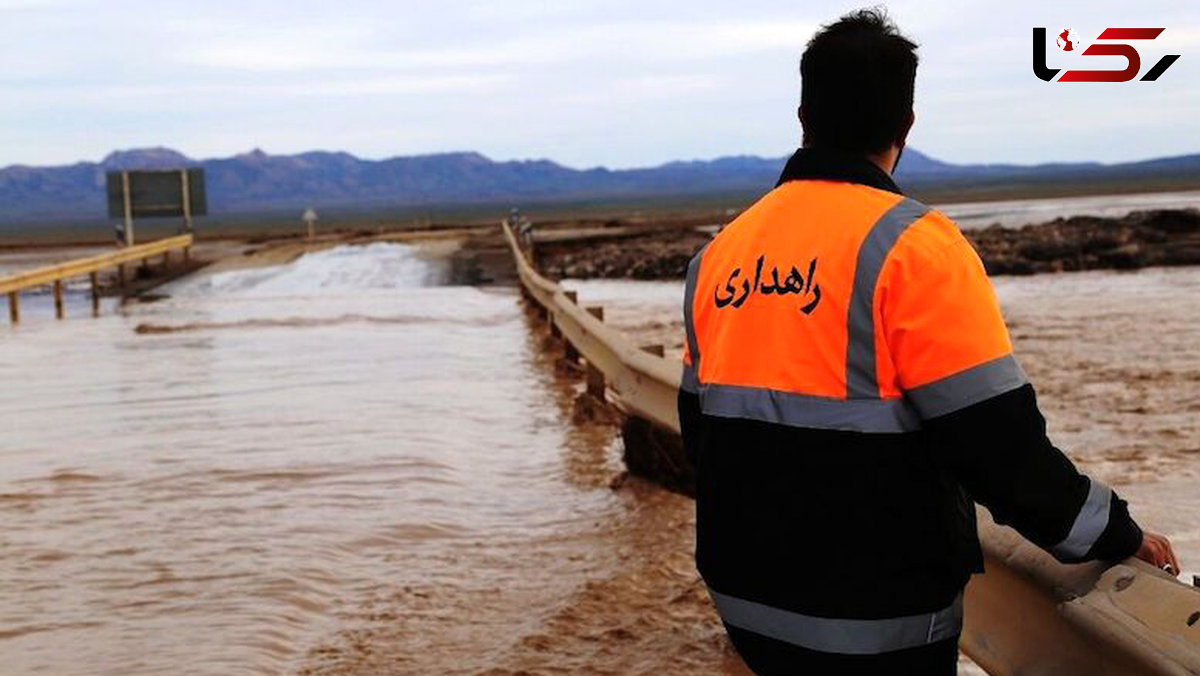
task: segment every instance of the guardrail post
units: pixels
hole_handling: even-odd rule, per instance
[[[20,312],[19,291],[13,291],[8,293],[10,320],[11,324],[17,324],[20,319]]]
[[[586,392],[600,401],[605,401],[605,379],[602,372],[589,362],[586,368]]]
[[[163,251],[162,260],[162,267],[164,271],[169,267],[170,259],[170,251]]]
[[[55,280],[53,283],[53,293],[56,319],[64,319],[63,292],[63,287],[62,280]]]
[[[100,304],[99,279],[98,274],[99,273],[94,271],[89,274],[91,286],[91,292],[92,312],[94,317],[99,316]]]
[[[605,379],[603,373],[589,361],[586,368],[586,391],[598,400],[605,401]],[[604,321],[604,310],[602,306],[590,306],[584,309],[599,321]]]
[[[564,340],[564,359],[573,364],[578,363],[580,356],[578,352],[569,340]],[[576,291],[572,290],[564,290],[563,294],[571,303],[577,303],[578,296]],[[561,330],[559,330],[557,335],[561,336]]]
[[[182,257],[185,264],[190,261],[190,246],[186,246],[188,247],[183,247]]]
[[[117,279],[119,287],[124,287],[126,283],[126,271],[124,262],[117,265]]]

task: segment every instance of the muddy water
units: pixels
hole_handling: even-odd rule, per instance
[[[745,673],[728,649],[692,566],[692,503],[620,474],[619,443],[610,427],[571,420],[578,382],[557,373],[539,325],[525,315],[513,290],[447,286],[446,268],[406,246],[384,244],[319,252],[280,267],[230,271],[175,283],[164,302],[106,308],[103,318],[53,321],[48,297],[27,298],[23,325],[0,331],[0,396],[5,432],[0,458],[0,673],[104,674],[173,673],[491,673]],[[1196,474],[1200,470],[1198,309],[1200,270],[1148,270],[1131,274],[1093,273],[996,280],[1023,362],[1038,384],[1054,437],[1089,471],[1121,487],[1141,520],[1173,535],[1190,569],[1200,560]],[[607,321],[678,352],[678,283],[577,282],[582,301],[605,303]],[[68,295],[68,313],[88,305],[79,291]]]
[[[595,673],[737,671],[737,661],[725,650],[690,570],[690,503],[633,480],[611,489],[621,470],[612,429],[569,422],[575,383],[556,374],[513,291],[445,286],[444,269],[398,244],[378,244],[311,254],[288,266],[228,272],[175,283],[164,302],[105,308],[104,317],[54,322],[47,299],[29,296],[20,328],[0,330],[4,442],[0,456],[0,672],[65,674],[236,673],[463,673],[590,669]],[[80,292],[68,297],[68,311],[87,302]]]

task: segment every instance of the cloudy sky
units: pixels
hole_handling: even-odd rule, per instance
[[[258,147],[275,154],[317,149],[346,150],[366,158],[474,149],[496,159],[549,158],[574,167],[626,167],[735,154],[783,155],[797,144],[798,55],[816,27],[861,3],[676,0],[342,0],[163,2],[159,0],[0,0],[0,166],[98,160],[112,149],[164,145],[197,157],[227,156]],[[885,3],[902,29],[921,44],[913,147],[952,162],[1116,161],[1200,151],[1200,2],[1192,0],[1081,3],[896,1]],[[1043,83],[1031,74],[1031,27],[1071,28],[1086,44],[1107,26],[1167,27],[1159,39],[1139,44],[1145,72],[1164,53],[1183,55],[1156,83]],[[1123,58],[1068,55],[1050,46],[1051,67],[1122,68]]]

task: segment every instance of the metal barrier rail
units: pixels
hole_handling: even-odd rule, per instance
[[[990,674],[1077,676],[1148,674],[1200,674],[1200,592],[1133,558],[1106,569],[1102,564],[1063,565],[1009,529],[995,525],[982,509],[979,526],[987,573],[973,577],[966,591],[965,624],[959,647]],[[642,418],[677,436],[679,429],[676,400],[682,365],[632,346],[623,334],[604,325],[602,310],[581,308],[574,295],[539,274],[528,261],[507,223],[501,225],[511,249],[524,291],[547,314],[552,332],[565,338],[568,356],[580,355],[588,362],[590,391],[604,397],[606,383],[615,395],[614,405],[631,417]]]
[[[144,261],[154,256],[162,255],[165,263],[169,260],[170,252],[182,248],[184,261],[188,259],[190,249],[194,241],[193,235],[186,234],[160,240],[146,244],[123,248],[111,253],[74,260],[0,277],[0,294],[7,294],[9,299],[10,321],[15,324],[20,318],[19,291],[48,284],[52,284],[57,318],[63,318],[63,281],[73,277],[90,276],[92,288],[93,313],[98,312],[98,271],[116,266],[122,284],[124,280],[124,264],[133,261]]]
[[[630,344],[621,333],[605,325],[601,319],[576,303],[574,295],[537,273],[526,259],[512,231],[505,222],[502,227],[512,249],[520,278],[525,289],[548,314],[551,322],[590,366],[601,373],[606,384],[615,391],[617,398],[613,403],[625,413],[642,418],[667,429],[678,431],[677,393],[680,385],[681,366]]]

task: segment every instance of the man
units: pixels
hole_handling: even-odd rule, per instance
[[[848,674],[954,674],[962,613],[962,589],[971,574],[984,571],[975,525],[974,501],[1063,562],[1122,559],[1135,554],[1159,566],[1179,568],[1166,538],[1140,530],[1115,492],[1081,473],[1047,438],[1033,389],[1012,354],[1010,339],[981,261],[951,220],[902,194],[890,177],[912,126],[916,49],[880,12],[864,9],[822,29],[810,42],[801,60],[803,147],[789,160],[777,187],[736,219],[697,254],[689,266],[684,307],[687,341],[679,410],[686,452],[697,468],[697,564],[736,649],[757,673]]]
[[[532,222],[522,217],[518,207],[513,207],[510,211],[508,221],[511,228],[515,229],[522,243],[528,248],[532,243]]]

